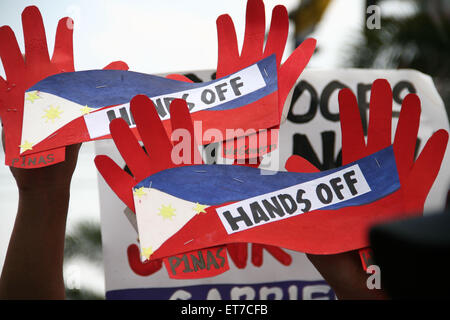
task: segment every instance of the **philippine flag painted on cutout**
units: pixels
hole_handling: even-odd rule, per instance
[[[243,242],[262,243],[279,246],[278,241],[285,244],[288,238],[292,238],[293,250],[298,232],[298,224],[303,214],[313,215],[322,210],[329,210],[339,214],[338,209],[355,207],[376,201],[396,191],[400,185],[392,146],[342,167],[317,173],[303,173],[264,171],[251,167],[231,165],[195,165],[172,168],[153,174],[135,186],[133,191],[141,249],[145,258],[159,258],[231,242]],[[271,239],[270,234],[281,227],[279,223],[283,223],[282,235],[285,239]]]
[[[25,96],[21,140],[21,154],[27,154],[81,142],[110,137],[109,124],[113,119],[120,117],[126,120],[131,128],[135,127],[129,104],[130,99],[139,94],[147,95],[153,102],[157,111],[165,126],[170,116],[169,105],[172,100],[178,98],[186,100],[194,121],[201,120],[203,130],[210,128],[219,129],[226,137],[225,130],[231,128],[263,130],[279,125],[279,117],[277,108],[278,96],[277,72],[275,56],[273,55],[230,75],[213,81],[202,83],[193,83],[173,80],[157,76],[128,71],[114,70],[95,70],[63,73],[51,76],[37,83],[26,91]]]

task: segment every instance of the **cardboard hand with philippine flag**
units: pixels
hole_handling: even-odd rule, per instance
[[[53,54],[50,60],[42,17],[37,7],[29,6],[22,12],[22,21],[25,45],[25,52],[23,56],[20,50],[15,36],[10,26],[1,26],[0,31],[0,55],[7,79],[0,78],[0,115],[2,122],[4,134],[5,160],[6,165],[21,168],[37,168],[57,163],[63,161],[65,157],[65,148],[61,147],[34,153],[24,156],[19,155],[28,150],[32,151],[34,142],[30,140],[21,141],[22,123],[24,108],[24,98],[26,90],[34,84],[47,77],[55,74],[74,71],[73,46],[73,20],[67,17],[60,20],[57,27]],[[105,69],[127,70],[128,66],[124,63],[119,61],[107,65]],[[39,92],[30,92],[26,95],[25,100],[32,103],[40,98]],[[42,116],[48,115],[50,121],[55,114],[53,110],[57,110],[55,105],[52,110],[49,105],[48,110],[42,110]]]
[[[324,210],[317,213],[316,217],[311,216],[305,217],[305,225],[315,223],[314,231],[306,227],[298,230],[308,238],[313,237],[316,245],[313,253],[322,254],[333,254],[368,247],[368,231],[374,224],[396,219],[422,215],[426,198],[439,172],[448,142],[448,133],[442,129],[437,131],[430,137],[422,151],[416,160],[414,158],[421,113],[420,98],[415,94],[408,94],[403,101],[393,143],[391,138],[392,124],[392,91],[387,79],[376,79],[372,86],[370,100],[368,132],[366,143],[356,96],[348,89],[344,89],[339,92],[339,105],[342,140],[342,164],[346,165],[372,154],[392,145],[401,188],[391,194],[374,202],[355,207],[346,208],[344,216],[340,216],[338,212]],[[289,158],[285,166],[289,172],[317,172],[321,171],[301,157],[294,155]]]
[[[183,148],[171,145],[156,114],[151,115],[145,105],[151,103],[143,97],[137,97],[132,100],[133,113],[139,132],[147,137],[144,141],[148,154],[144,152],[125,124],[119,120],[111,123],[111,133],[118,148],[136,178],[131,177],[108,158],[101,156],[96,158],[97,167],[110,186],[129,207],[136,211],[141,248],[150,259],[162,258],[185,252],[231,243],[249,242],[271,245],[314,254],[330,254],[354,250],[367,246],[365,233],[372,223],[403,215],[403,205],[388,199],[396,197],[403,176],[397,172],[397,166],[405,165],[394,157],[394,152],[399,145],[384,144],[363,154],[341,168],[319,172],[304,160],[295,156],[285,165],[289,171],[302,171],[307,173],[261,171],[252,167],[219,165],[204,165],[194,162],[174,164],[174,150],[176,155],[189,153],[188,159],[193,160],[198,151],[194,139],[185,139]],[[432,168],[437,175],[448,135],[444,132],[438,132],[426,146],[421,159],[430,159],[430,154],[435,157]],[[190,116],[185,103],[176,99],[172,111],[178,115],[173,118],[173,130],[182,129],[188,134],[183,137],[194,137]],[[403,120],[399,126],[400,141],[406,142],[414,132]],[[386,116],[380,118],[374,113],[370,131],[385,127]],[[377,88],[381,82],[376,82],[374,86],[375,97]],[[407,118],[408,112],[404,111],[401,119]],[[434,174],[427,181],[435,180]],[[344,133],[345,139],[353,139]]]
[[[266,57],[274,54],[276,58],[278,81],[278,111],[281,124],[289,107],[286,103],[291,101],[287,97],[312,56],[316,46],[316,39],[308,38],[297,47],[282,64],[282,58],[287,43],[289,27],[289,19],[286,7],[282,5],[278,5],[273,9],[270,26],[266,39],[265,7],[262,0],[249,0],[247,3],[245,29],[242,49],[239,51],[236,31],[231,17],[227,14],[220,15],[217,20],[218,48],[217,78],[231,74]],[[227,158],[257,158],[276,149],[274,148],[265,148],[264,143],[268,146],[272,144],[277,145],[279,125],[270,128],[261,137],[258,131],[255,136],[236,138],[234,144],[235,152],[227,151],[228,147],[224,145],[223,156]],[[256,139],[259,146],[258,152],[240,154],[237,150],[239,146],[251,144],[250,139]]]
[[[145,150],[141,147],[133,132],[122,118],[113,120],[110,125],[111,135],[120,153],[132,174],[130,175],[116,164],[113,160],[106,156],[100,155],[95,158],[95,164],[100,173],[108,184],[120,199],[135,213],[135,207],[134,198],[145,195],[142,189],[134,188],[136,184],[150,175],[175,167],[195,163],[203,163],[194,135],[194,130],[186,100],[176,99],[171,102],[170,108],[171,116],[170,121],[172,133],[181,133],[182,141],[173,144],[169,137],[152,101],[146,95],[137,95],[130,102],[130,109],[136,123],[136,127],[143,142]],[[214,267],[208,268],[192,274],[185,274],[183,278],[191,278],[213,276],[228,270],[228,264],[226,252],[222,246],[198,251],[197,254],[204,255],[205,262],[208,258],[209,263],[213,263]],[[154,259],[140,264],[141,257],[148,261],[154,250],[150,247],[146,247],[141,245],[140,251],[136,245],[130,245],[127,252],[130,264],[135,272],[142,275],[150,274],[160,269],[162,261]],[[174,219],[173,207],[169,205],[160,208],[160,219],[178,220],[179,215]],[[205,209],[199,204],[194,210],[200,212]],[[174,271],[167,267],[171,277],[176,277]],[[166,258],[166,266],[173,265]],[[180,150],[176,149],[179,144],[184,147]],[[215,256],[211,257],[213,251]]]

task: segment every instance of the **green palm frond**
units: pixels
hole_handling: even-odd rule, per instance
[[[74,231],[67,235],[65,241],[65,247],[64,251],[65,259],[68,260],[76,257],[79,258],[85,258],[90,261],[98,263],[102,261],[102,246],[100,224],[84,221],[75,226]]]

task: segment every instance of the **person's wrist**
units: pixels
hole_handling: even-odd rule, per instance
[[[52,215],[55,211],[59,216],[61,212],[67,213],[70,196],[70,185],[60,185],[56,186],[52,186],[45,188],[19,188],[19,207],[26,207],[28,212],[29,207],[35,207],[40,209],[41,214],[48,214]]]

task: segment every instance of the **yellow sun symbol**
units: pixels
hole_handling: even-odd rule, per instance
[[[197,214],[202,213],[206,213],[205,209],[209,206],[206,205],[202,205],[198,203],[196,203],[196,205],[193,209],[196,213]]]
[[[158,213],[158,215],[162,216],[165,219],[172,219],[173,216],[175,216],[175,208],[173,208],[170,204],[168,205],[162,205]]]
[[[84,106],[80,109],[80,110],[83,116],[84,115],[88,114],[93,110],[95,109],[93,108],[91,108],[86,105]]]
[[[55,119],[59,119],[60,118],[60,114],[64,112],[58,108],[60,107],[58,105],[56,108],[52,106],[48,106],[50,107],[46,110],[44,110],[45,112],[45,114],[41,117],[46,119],[46,121],[47,123],[50,119],[52,122],[53,123]]]
[[[26,100],[31,101],[31,103],[35,103],[33,102],[37,99],[41,99],[42,98],[38,95],[38,91],[31,91],[33,92],[28,92],[26,95]]]
[[[142,196],[146,195],[147,194],[144,189],[144,187],[140,187],[142,188],[136,188],[133,190],[133,194],[139,198]]]
[[[21,152],[24,152],[28,150],[32,150],[32,147],[33,143],[29,142],[26,140],[20,145],[18,146],[21,148]]]
[[[152,247],[148,247],[146,248],[142,248],[142,254],[147,260],[149,259],[153,252]]]

